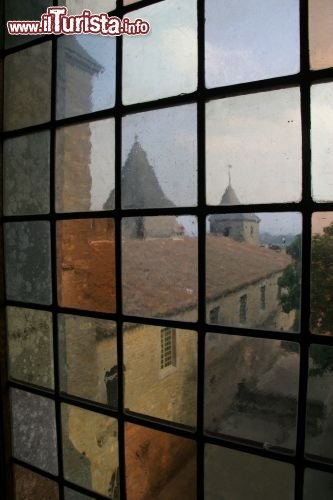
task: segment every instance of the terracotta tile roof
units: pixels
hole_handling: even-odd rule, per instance
[[[173,316],[182,311],[187,310],[184,319],[193,320],[193,309],[197,303],[197,240],[192,238],[182,239],[163,239],[125,240],[122,247],[123,255],[123,291],[124,313],[132,315],[162,317]],[[256,282],[282,270],[291,263],[290,257],[284,253],[243,243],[239,243],[226,237],[207,235],[207,299],[212,300]]]

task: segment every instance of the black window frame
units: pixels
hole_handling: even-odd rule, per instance
[[[52,42],[52,74],[51,119],[48,123],[9,132],[2,132],[2,140],[30,132],[51,130],[51,178],[54,177],[55,132],[57,127],[86,121],[94,118],[115,117],[116,140],[115,144],[116,168],[115,210],[74,214],[56,214],[54,208],[55,190],[51,183],[51,210],[48,216],[25,217],[1,216],[1,234],[4,222],[32,220],[46,220],[50,222],[52,251],[53,303],[49,308],[4,299],[4,280],[2,275],[1,342],[0,354],[1,366],[0,379],[1,393],[0,442],[5,442],[1,456],[0,478],[4,479],[5,495],[6,499],[14,498],[12,487],[12,464],[18,464],[58,482],[60,499],[64,499],[64,487],[68,486],[94,498],[103,498],[65,480],[63,475],[60,403],[68,403],[117,418],[119,425],[119,457],[121,500],[126,499],[125,480],[124,425],[128,422],[167,432],[195,440],[197,445],[197,488],[198,498],[204,498],[204,448],[206,443],[214,444],[291,464],[295,467],[295,499],[302,499],[305,467],[333,473],[333,463],[317,461],[304,455],[307,378],[309,365],[309,349],[311,344],[333,346],[333,337],[311,335],[308,314],[310,307],[311,225],[312,213],[333,210],[333,202],[317,203],[311,198],[311,138],[310,93],[312,84],[333,80],[333,68],[311,71],[309,63],[308,17],[308,0],[300,0],[300,56],[301,68],[299,74],[211,89],[205,89],[205,51],[204,0],[198,0],[198,90],[188,95],[181,95],[156,101],[124,106],[121,100],[122,70],[122,38],[117,38],[116,59],[116,104],[114,108],[67,119],[57,120],[55,114],[57,54],[55,36],[38,38],[16,47],[2,50],[2,65],[5,56],[41,43]],[[240,334],[239,329],[208,324],[206,317],[205,283],[206,255],[205,241],[206,219],[210,214],[220,213],[261,212],[301,212],[303,217],[302,248],[301,331],[299,335],[242,328],[241,335],[246,337],[274,339],[297,342],[300,349],[300,375],[298,401],[297,443],[295,456],[287,456],[271,450],[251,447],[248,443],[233,442],[223,437],[209,436],[204,431],[204,398],[205,338],[208,332],[229,335]],[[118,379],[118,411],[108,409],[60,393],[58,359],[57,314],[69,312],[79,315],[85,315],[80,311],[59,307],[56,302],[56,270],[55,257],[57,220],[90,218],[111,217],[115,219],[117,313],[103,315],[108,319],[113,319],[117,325],[117,342],[118,366],[123,367],[123,351],[122,324],[129,321],[163,327],[187,328],[198,332],[198,358],[197,429],[195,433],[150,419],[146,419],[125,413],[123,397],[123,379],[121,367]],[[159,215],[195,215],[198,219],[199,274],[198,278],[199,294],[198,321],[193,323],[131,317],[122,314],[121,264],[121,218],[133,215],[133,211],[121,209],[121,118],[127,114],[180,105],[187,103],[196,103],[198,120],[198,207],[136,210],[135,215],[141,217]],[[212,99],[289,87],[299,86],[301,94],[302,138],[302,200],[298,203],[282,203],[219,207],[206,206],[205,151],[205,104]],[[13,305],[51,311],[53,316],[54,342],[55,393],[7,378],[5,338],[5,306]],[[9,388],[23,389],[55,401],[58,437],[59,477],[55,477],[32,466],[11,457],[9,395]],[[118,16],[164,0],[147,0],[125,7],[117,0],[117,9],[111,13]],[[90,316],[102,317],[100,314],[89,313]],[[1,10],[4,18],[4,0]]]

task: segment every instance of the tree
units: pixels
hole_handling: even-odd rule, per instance
[[[331,335],[333,334],[333,223],[325,228],[323,235],[314,235],[312,242],[311,271],[311,330],[313,333]]]
[[[301,275],[301,235],[296,235],[294,239],[287,248],[287,252],[293,259],[293,263],[286,268],[278,281],[278,285],[280,288],[279,301],[283,311],[288,313],[295,309],[296,313],[296,316],[294,325],[296,330],[299,322],[299,313],[300,295],[301,291],[300,287]]]

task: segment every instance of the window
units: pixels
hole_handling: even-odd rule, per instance
[[[239,319],[240,323],[245,323],[247,319],[247,295],[243,295],[240,297],[239,308]]]
[[[163,328],[161,331],[161,353],[160,368],[163,369],[172,366],[176,366],[176,334],[175,329],[169,328]]]
[[[266,286],[264,285],[260,287],[260,305],[263,310],[266,308]]]
[[[17,497],[61,499],[102,498],[137,500],[154,497],[206,500],[242,498],[304,500],[333,497],[332,417],[329,405],[333,374],[331,292],[333,198],[332,194],[333,10],[329,0],[236,0],[65,0],[71,12],[94,3],[94,10],[149,20],[153,29],[148,37],[3,37],[2,66],[4,102],[3,145],[3,266],[5,274],[1,323],[9,352],[1,341],[1,384],[5,388],[0,421],[0,479],[7,500]],[[54,1],[4,0],[7,19],[37,17]]]

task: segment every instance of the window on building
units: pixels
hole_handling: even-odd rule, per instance
[[[245,323],[247,319],[247,294],[245,294],[240,297],[239,308],[239,319],[240,323]]]
[[[2,215],[4,280],[2,319],[1,353],[0,374],[2,392],[0,424],[0,480],[7,500],[14,498],[50,499],[105,498],[140,500],[153,497],[202,499],[239,498],[305,500],[333,498],[333,419],[330,405],[333,367],[332,265],[333,246],[332,145],[333,135],[333,12],[331,0],[236,0],[63,0],[73,14],[85,7],[151,22],[152,30],[147,37],[47,36],[3,36],[1,51],[3,98],[3,211]],[[38,18],[54,0],[4,0],[6,20]],[[221,302],[224,315],[212,311]],[[262,324],[264,304],[268,319]]]
[[[266,286],[264,285],[260,287],[260,306],[263,311],[266,307]]]
[[[161,347],[160,368],[163,369],[172,366],[176,366],[176,333],[175,329],[171,328],[163,328],[161,331]]]

